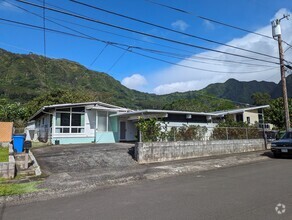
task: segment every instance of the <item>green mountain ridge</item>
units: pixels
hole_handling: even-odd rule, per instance
[[[165,105],[181,99],[194,99],[204,95],[207,99],[211,95],[224,99],[229,99],[236,102],[252,103],[251,95],[256,92],[265,92],[270,94],[274,98],[281,96],[281,85],[271,82],[259,82],[255,81],[245,82],[241,82],[231,78],[224,83],[218,83],[212,84],[203,89],[198,91],[178,92],[165,95],[158,95],[141,92],[127,88],[112,77],[105,73],[90,70],[79,64],[70,60],[46,58],[42,56],[33,54],[16,54],[0,49],[0,98],[5,98],[12,101],[25,103],[49,91],[58,89],[73,90],[94,93],[98,100],[125,107],[136,109],[148,108],[155,109],[162,109]],[[289,89],[292,85],[292,76],[287,76],[287,86],[290,97],[292,97],[291,91]]]

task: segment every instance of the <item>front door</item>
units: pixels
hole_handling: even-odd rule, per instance
[[[120,124],[120,140],[125,140],[126,138],[126,122],[125,121],[121,121]]]

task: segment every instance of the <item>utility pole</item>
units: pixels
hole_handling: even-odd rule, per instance
[[[274,40],[276,37],[278,41],[279,52],[279,56],[280,66],[281,75],[282,89],[284,106],[285,116],[285,125],[286,131],[289,131],[290,127],[290,119],[289,112],[288,99],[286,81],[285,71],[284,56],[282,44],[281,29],[280,24],[281,20],[285,18],[288,19],[289,15],[282,15],[284,16],[280,19],[276,19],[276,20],[272,22],[272,28],[273,36]]]

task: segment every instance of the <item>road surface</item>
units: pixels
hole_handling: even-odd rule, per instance
[[[16,206],[2,205],[1,216],[4,220],[24,219],[32,220],[37,219],[147,219],[225,219],[292,219],[292,173],[291,169],[292,159],[275,159],[271,158],[267,160],[255,163],[185,175],[178,176],[156,180],[149,180],[128,185],[96,190],[92,192],[70,197],[31,203]],[[279,204],[284,204],[285,206],[279,205],[278,212],[283,214],[277,214],[275,207]]]

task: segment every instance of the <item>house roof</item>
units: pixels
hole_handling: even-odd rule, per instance
[[[167,117],[166,113],[167,114],[181,114],[198,115],[215,117],[222,116],[229,114],[233,114],[242,113],[246,111],[250,111],[258,109],[268,108],[270,106],[268,105],[264,105],[262,106],[258,106],[246,108],[236,109],[220,111],[205,113],[207,112],[197,112],[183,111],[163,110],[154,110],[150,109],[134,111],[130,112],[120,112],[116,114],[111,115],[112,117],[115,116],[129,116],[153,114],[162,114],[162,117]]]
[[[268,108],[271,106],[267,105],[263,105],[261,106],[255,106],[247,108],[234,109],[228,110],[218,111],[212,112],[210,113],[214,115],[212,116],[217,116],[231,114],[243,113],[243,112],[255,110],[260,109]]]
[[[145,110],[141,110],[129,112],[123,113],[121,112],[116,114],[110,115],[113,116],[130,116],[135,115],[152,114],[172,114],[184,114],[197,115],[212,116],[212,114],[203,112],[198,112],[182,111],[164,110],[157,110],[147,109]]]
[[[30,121],[35,119],[44,114],[50,114],[49,112],[45,112],[51,109],[60,108],[72,107],[77,106],[85,106],[92,105],[101,109],[105,110],[106,108],[110,109],[114,109],[118,111],[121,110],[121,111],[125,111],[126,109],[121,107],[105,103],[97,101],[98,102],[92,102],[74,103],[57,104],[53,105],[45,106],[38,110],[29,120]],[[94,107],[91,108],[94,109]],[[90,107],[89,109],[91,109]],[[95,109],[97,109],[96,107]]]

